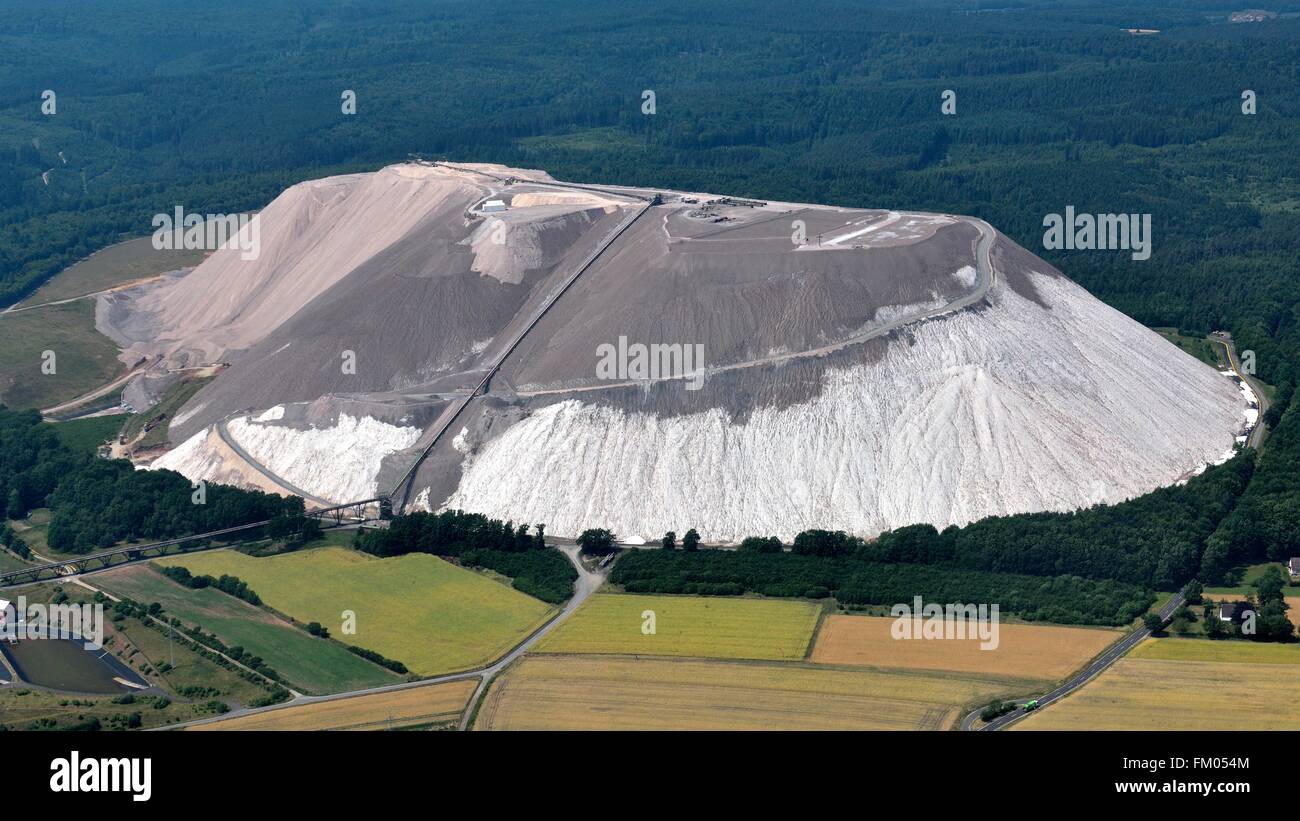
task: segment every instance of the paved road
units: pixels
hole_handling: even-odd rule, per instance
[[[1090,681],[1112,665],[1151,634],[1145,627],[1141,627],[1111,646],[1079,673],[1064,684],[1047,694],[1037,698],[1039,711],[1072,693]],[[1030,714],[1017,710],[980,727],[980,731],[995,731],[1003,729]],[[1175,610],[1185,601],[1181,593],[1174,596],[1158,613],[1167,623]],[[970,730],[981,711],[976,710],[963,719],[961,729]],[[1030,699],[1017,699],[1016,704],[1021,704]]]
[[[826,346],[801,351],[791,352],[705,369],[705,377],[733,370],[776,364],[805,358],[818,357],[889,334],[903,327],[942,315],[962,310],[983,300],[996,280],[990,256],[997,232],[986,222],[977,218],[952,215],[976,228],[980,233],[975,255],[977,277],[975,287],[971,292],[943,305],[889,321]],[[692,373],[652,379],[605,381],[586,386],[530,390],[516,390],[516,395],[522,397],[579,393],[626,387],[641,387],[657,382],[694,379],[698,374]]]
[[[1263,389],[1263,385],[1254,376],[1246,374],[1241,370],[1234,341],[1228,332],[1210,334],[1211,340],[1223,346],[1231,368],[1237,376],[1248,384],[1254,392],[1257,398],[1259,415],[1256,425],[1247,441],[1247,446],[1258,449],[1266,437],[1266,428],[1263,422],[1263,416],[1269,408],[1269,401]]]
[[[604,584],[606,572],[593,573],[587,570],[579,558],[577,548],[573,546],[558,547],[579,572],[573,595],[558,613],[504,656],[485,667],[409,682],[355,690],[322,696],[303,696],[270,707],[237,709],[220,716],[156,728],[158,730],[168,730],[222,721],[241,716],[258,714],[300,705],[340,700],[352,697],[430,686],[479,677],[480,682],[464,711],[459,727],[466,730],[479,700],[495,676],[534,646],[563,622],[595,592]]]

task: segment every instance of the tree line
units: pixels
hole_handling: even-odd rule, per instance
[[[546,549],[544,524],[538,524],[535,533],[529,533],[530,525],[492,519],[484,515],[455,510],[438,513],[415,512],[394,517],[386,528],[358,530],[353,543],[357,549],[381,557],[403,555],[416,552],[455,558],[466,566],[486,568],[510,577],[516,589],[550,603],[557,603],[570,598],[577,575],[571,564],[559,551]]]
[[[1155,601],[1154,595],[1137,585],[1065,575],[1048,577],[965,569],[951,564],[927,565],[870,561],[851,555],[821,555],[784,552],[704,550],[694,551],[634,550],[618,559],[610,580],[632,593],[719,595],[756,594],[777,597],[833,598],[847,606],[892,605],[921,596],[928,602],[947,603],[998,604],[1001,613],[1029,620],[1066,624],[1128,625]]]

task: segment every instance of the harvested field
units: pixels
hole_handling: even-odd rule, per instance
[[[254,730],[297,731],[326,730],[380,730],[426,726],[445,726],[457,722],[477,684],[476,678],[442,684],[360,696],[285,708],[195,726],[187,729],[202,731],[213,730],[249,731]]]
[[[816,663],[992,674],[1046,680],[1059,680],[1078,669],[1123,634],[1115,630],[1020,624],[1000,624],[999,643],[995,649],[982,650],[980,639],[952,640],[895,640],[891,634],[892,617],[832,615],[824,621],[815,642],[811,660]]]
[[[338,640],[369,649],[405,664],[411,671],[425,676],[473,668],[500,656],[539,626],[551,613],[551,607],[500,582],[424,553],[381,559],[342,547],[325,547],[258,559],[228,549],[159,560],[158,564],[187,567],[193,574],[234,575],[247,582],[268,606],[303,623],[318,621]],[[346,635],[341,628],[344,610],[356,614],[356,635]]]
[[[863,730],[944,729],[953,725],[963,709],[1008,694],[1015,685],[1005,681],[948,674],[940,675],[828,669],[812,665],[584,656],[529,656],[520,661],[494,682],[475,721],[475,729],[542,730]]]
[[[536,652],[563,653],[658,655],[785,660],[804,659],[820,613],[821,606],[804,601],[709,597],[600,594],[587,601],[575,614],[538,645]],[[652,636],[642,633],[643,615],[647,610],[654,612],[655,632]]]
[[[1271,658],[1266,664],[1256,661],[1259,645],[1236,642],[1217,642],[1177,639],[1161,639],[1144,642],[1136,651],[1076,693],[1012,726],[1016,729],[1037,730],[1300,730],[1300,706],[1294,695],[1300,688],[1300,666]],[[1192,661],[1150,657],[1152,653],[1220,655],[1222,661]],[[1161,645],[1179,645],[1168,650]]]

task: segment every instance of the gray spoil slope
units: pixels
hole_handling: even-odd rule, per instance
[[[812,398],[820,388],[825,366],[880,356],[884,346],[860,344],[933,310],[951,310],[979,302],[984,291],[953,276],[962,266],[974,266],[979,231],[971,221],[946,225],[924,242],[873,248],[797,249],[789,239],[790,219],[838,225],[864,212],[799,212],[775,217],[755,211],[751,223],[736,225],[702,239],[684,236],[699,230],[693,220],[679,224],[683,208],[662,219],[643,219],[588,271],[502,367],[502,374],[522,398],[541,404],[570,396],[665,415],[721,407],[741,419],[760,406],[783,406]],[[710,379],[700,391],[650,384],[618,392],[618,384],[596,379],[600,343],[616,344],[622,335],[631,343],[701,344]],[[844,356],[834,356],[841,348],[857,345]]]
[[[714,287],[707,290],[717,304],[734,307],[753,291],[745,286],[757,280],[751,246],[762,243],[766,271],[786,265],[798,269],[793,275],[774,274],[766,279],[802,281],[808,290],[838,288],[877,302],[872,306],[835,307],[821,316],[875,317],[876,308],[945,294],[939,305],[903,308],[888,320],[859,323],[854,330],[833,335],[816,333],[813,344],[774,356],[771,350],[747,360],[736,359],[710,374],[700,390],[684,391],[680,380],[656,381],[632,387],[578,378],[567,381],[568,387],[532,394],[514,383],[529,372],[526,362],[542,359],[564,368],[566,356],[580,358],[578,373],[588,377],[595,373],[595,335],[586,330],[593,324],[611,329],[608,313],[618,312],[624,322],[640,321],[650,329],[642,341],[666,341],[663,304],[643,304],[631,315],[600,289],[623,290],[635,286],[641,299],[674,299],[657,291],[648,266],[625,253],[631,243],[656,248],[666,223],[649,215],[631,228],[584,274],[503,363],[491,396],[474,399],[457,418],[452,434],[464,428],[476,447],[500,434],[534,408],[571,398],[624,410],[652,413],[660,417],[696,413],[721,406],[739,423],[760,407],[785,407],[814,399],[824,387],[826,370],[875,361],[885,355],[891,333],[907,334],[910,325],[981,304],[994,280],[993,249],[1007,241],[981,220],[965,218],[918,245],[822,252],[795,251],[784,233],[791,217],[802,219],[815,231],[843,225],[845,212],[806,209],[782,215],[755,214],[743,224],[706,231],[709,237],[744,235],[743,254],[705,245]],[[455,490],[460,478],[463,455],[446,438],[430,451],[410,487],[429,488],[429,499],[435,506]],[[958,282],[950,274],[968,263],[978,271],[974,286]],[[681,290],[691,295],[692,277],[660,266],[659,274],[665,281],[687,280]],[[735,327],[722,309],[699,315]],[[687,222],[678,227],[681,234],[699,235],[698,224]],[[568,349],[552,345],[557,335],[572,342]],[[853,265],[862,265],[867,274],[854,281]],[[730,294],[717,281],[740,282]],[[719,264],[724,256],[732,258],[730,267]],[[793,316],[806,320],[807,314],[795,310]]]
[[[519,321],[520,315],[549,288],[575,257],[582,255],[619,216],[596,209],[575,212],[545,235],[555,262],[526,273],[519,284],[506,283],[471,270],[473,255],[466,241],[475,226],[466,224],[459,203],[451,203],[406,238],[357,268],[249,350],[237,355],[228,371],[193,397],[182,413],[183,424],[172,426],[172,440],[181,441],[219,419],[246,408],[263,408],[286,402],[307,402],[326,395],[396,400],[389,415],[400,416],[403,398],[426,404],[449,391],[472,385],[482,375],[473,373]],[[343,373],[343,351],[355,352],[356,373]]]

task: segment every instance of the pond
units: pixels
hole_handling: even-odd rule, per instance
[[[139,674],[132,670],[103,648],[85,649],[81,640],[64,638],[24,639],[16,642],[0,641],[0,649],[23,682],[62,691],[90,694],[117,694],[137,689],[124,684],[121,679],[142,686],[148,686]]]

